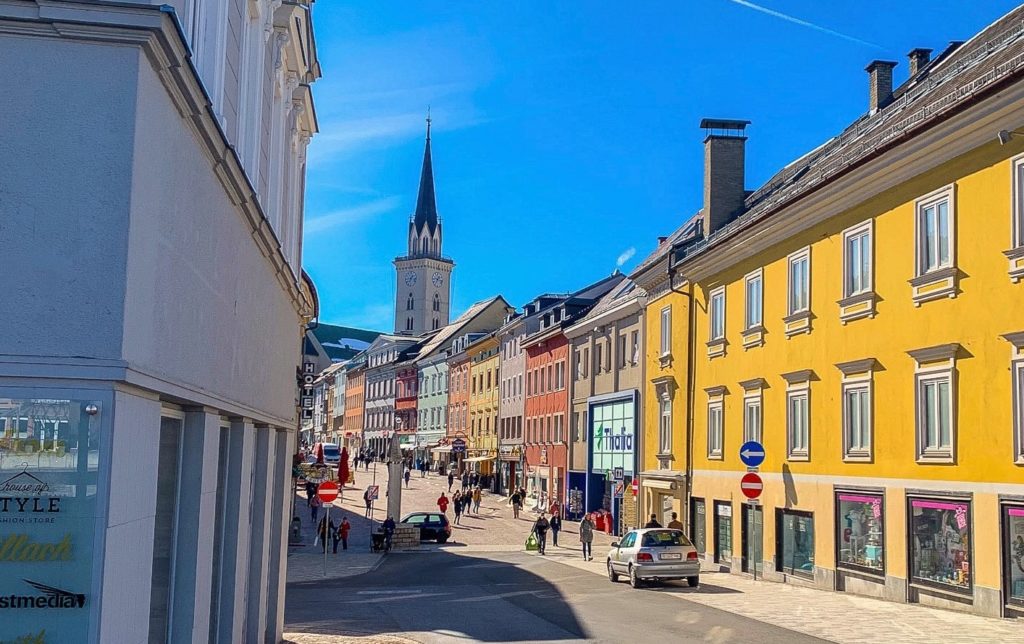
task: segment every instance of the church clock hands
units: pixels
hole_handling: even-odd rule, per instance
[[[443,282],[443,276],[438,272],[434,272],[432,278],[432,282],[434,286],[440,288]]]
[[[405,281],[406,285],[411,287],[416,283],[417,279],[417,273],[409,271],[405,275]]]

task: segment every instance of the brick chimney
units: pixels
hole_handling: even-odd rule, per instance
[[[745,127],[751,122],[743,120],[703,119],[700,126],[707,132],[704,142],[704,188],[703,211],[704,220],[707,224],[706,234],[712,234],[730,221],[743,209],[745,196],[744,172],[745,158]]]
[[[908,53],[910,73],[910,77],[914,76],[930,61],[931,49],[923,48],[915,48]]]
[[[892,97],[892,70],[898,63],[891,61],[874,60],[865,68],[869,75],[869,109],[872,114],[889,103]]]

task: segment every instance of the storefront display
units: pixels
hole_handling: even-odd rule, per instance
[[[910,539],[911,543],[911,571],[914,582],[962,592],[970,592],[972,585],[970,534],[970,502],[926,499],[911,499]]]
[[[777,558],[776,569],[781,572],[805,576],[813,576],[814,570],[814,526],[813,513],[788,510],[777,510],[776,519]]]
[[[97,402],[45,399],[23,400],[0,398],[0,642],[27,641],[67,642],[87,640],[94,612],[93,573],[96,558],[95,538],[98,522],[100,406]]]
[[[1024,506],[1012,506],[1006,505],[1004,509],[1004,562],[1006,571],[1007,599],[1009,603],[1019,606],[1024,606]]]
[[[846,567],[874,573],[883,573],[885,568],[884,553],[884,531],[883,496],[861,493],[841,493],[837,493],[837,527],[838,563],[840,567]]]

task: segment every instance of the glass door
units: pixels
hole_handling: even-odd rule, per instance
[[[753,573],[757,576],[762,576],[763,554],[763,512],[761,507],[748,504],[744,504],[743,536],[742,536],[744,551],[742,567],[743,572]]]
[[[706,511],[705,500],[694,498],[692,500],[690,537],[699,554],[703,555],[706,551]]]

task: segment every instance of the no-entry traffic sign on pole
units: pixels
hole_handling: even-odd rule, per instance
[[[317,496],[325,503],[331,503],[339,496],[339,485],[332,481],[325,481],[318,486],[317,491]]]
[[[755,472],[749,472],[742,477],[740,486],[743,494],[749,499],[756,499],[761,495],[763,488],[763,482],[760,476]]]

